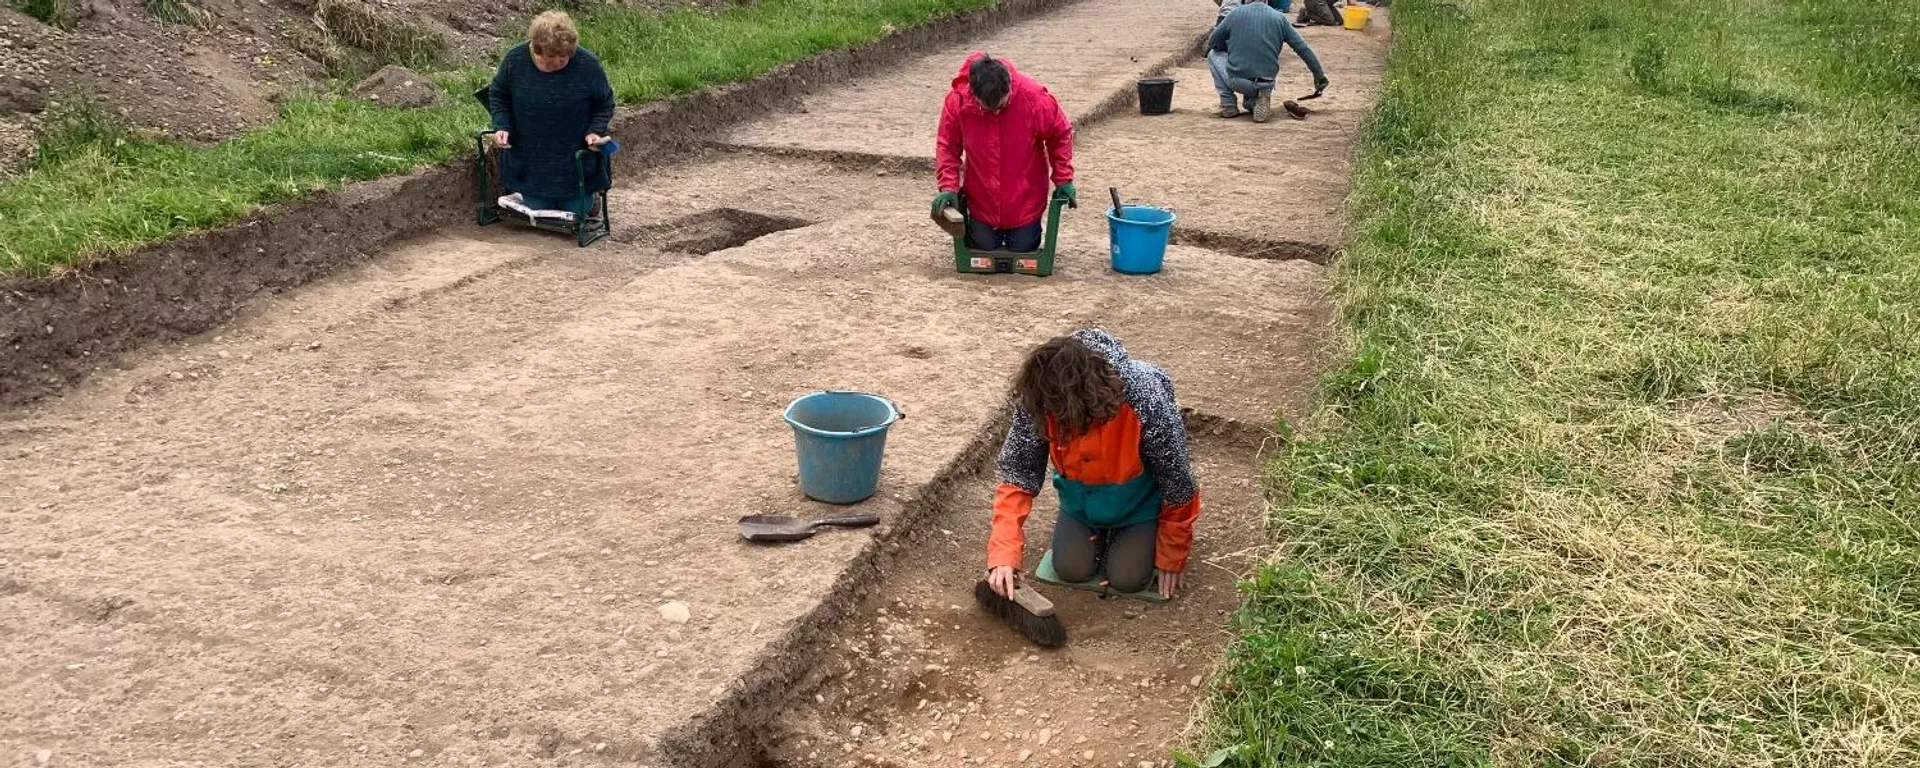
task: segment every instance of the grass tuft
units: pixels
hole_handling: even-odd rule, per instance
[[[156,19],[165,23],[178,24],[194,23],[197,19],[193,9],[180,0],[141,0],[141,5]]]
[[[20,12],[45,24],[63,29],[71,27],[71,21],[67,0],[11,0],[11,6]]]

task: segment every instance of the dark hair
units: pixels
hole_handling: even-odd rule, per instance
[[[1056,425],[1070,437],[1082,435],[1090,428],[1115,416],[1124,401],[1122,382],[1108,360],[1073,337],[1063,336],[1052,339],[1029,353],[1015,377],[1014,392],[1016,400],[1029,416],[1041,421],[1051,415]]]
[[[973,62],[969,69],[969,82],[971,93],[982,105],[997,105],[1011,91],[1010,73],[1001,62],[988,55],[984,55],[979,59]]]

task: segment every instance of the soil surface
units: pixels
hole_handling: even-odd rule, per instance
[[[769,736],[768,752],[778,764],[793,766],[1113,766],[1135,768],[1144,760],[1157,766],[1179,741],[1197,706],[1195,698],[1228,637],[1223,629],[1240,600],[1236,580],[1251,575],[1269,550],[1261,525],[1266,516],[1255,457],[1259,433],[1241,428],[1213,434],[1199,424],[1192,454],[1207,506],[1196,528],[1196,557],[1176,601],[1158,605],[1041,585],[1069,632],[1069,644],[1055,651],[1035,647],[977,606],[970,589],[979,578],[987,533],[979,500],[992,496],[991,468],[982,468],[956,496],[967,501],[928,521],[893,576],[862,603],[861,619],[845,632],[836,654],[817,669],[815,699],[786,714]],[[1027,525],[1028,562],[1038,562],[1059,511],[1052,495],[1041,496]]]
[[[814,95],[798,111],[740,127],[721,140],[726,145],[910,158],[932,159],[937,118],[957,70],[971,52],[982,51],[1010,62],[1015,68],[1047,86],[1076,124],[1083,122],[1114,95],[1131,92],[1134,79],[1165,67],[1198,47],[1211,13],[1202,0],[1180,0],[1138,9],[1130,5],[1100,11],[1079,7],[1059,11],[1047,18],[1001,30],[985,38],[932,53],[889,72]]]
[[[975,718],[954,723],[1038,743],[1043,701],[1080,701],[1089,694],[1137,719],[1118,736],[1060,727],[1045,745],[1003,737],[968,756],[1077,754],[1096,738],[1101,763],[1154,758],[1185,721],[1193,678],[1217,649],[1233,573],[1251,566],[1262,516],[1252,458],[1276,409],[1298,413],[1311,390],[1329,311],[1323,266],[1185,246],[1170,248],[1161,275],[1128,278],[1109,271],[1097,200],[1067,215],[1054,277],[955,275],[948,241],[925,220],[931,179],[888,166],[739,150],[623,179],[613,198],[616,237],[585,250],[565,238],[502,225],[427,235],[376,255],[352,273],[301,290],[260,299],[226,327],[130,359],[64,395],[0,415],[0,750],[7,760],[50,765],[745,765],[771,743],[805,766],[820,740],[808,724],[863,711],[878,734],[926,737],[932,713],[820,690],[822,709],[793,711],[825,648],[863,635],[887,595],[930,597],[910,611],[887,608],[891,619],[963,629],[905,635],[901,646],[942,650],[971,689],[927,709]],[[1018,647],[1012,635],[967,604],[990,499],[979,468],[999,441],[1007,377],[1031,345],[1083,325],[1101,325],[1168,369],[1197,422],[1217,426],[1197,447],[1209,499],[1190,593],[1164,608],[1101,603],[1060,594],[1076,643],[1067,652],[1008,667]],[[885,394],[911,415],[892,430],[879,494],[857,508],[884,516],[877,529],[826,532],[800,545],[755,548],[734,534],[741,514],[834,512],[797,492],[790,431],[779,412],[792,398],[816,389],[853,388]],[[1048,28],[1162,23],[1159,0],[1084,3],[1017,27],[1028,40],[1055,40]],[[1105,187],[1093,170],[1140,156],[1127,139],[1142,123],[1120,118],[1081,132],[1082,187]],[[1154,154],[1198,167],[1219,163],[1186,142],[1160,142]],[[1379,50],[1322,50],[1337,74]],[[1036,724],[997,712],[990,726],[967,703],[1027,709]],[[1063,94],[1075,104],[1100,104],[1115,93]],[[1158,201],[1184,212],[1205,202],[1168,195]],[[1197,135],[1214,127],[1197,115],[1175,113]],[[1113,654],[1115,648],[1167,648],[1165,656]],[[1285,216],[1260,237],[1290,239]],[[1112,59],[1084,46],[1056,56]]]

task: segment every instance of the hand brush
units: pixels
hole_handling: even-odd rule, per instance
[[[1053,603],[1024,583],[1017,583],[1013,599],[1009,599],[996,592],[986,579],[976,583],[975,598],[982,606],[1030,640],[1043,647],[1061,647],[1067,642],[1065,626],[1054,613]]]

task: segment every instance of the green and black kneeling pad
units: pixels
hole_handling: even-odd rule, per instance
[[[1093,592],[1108,596],[1114,596],[1154,603],[1163,603],[1169,600],[1160,594],[1156,587],[1152,586],[1137,592],[1120,592],[1102,584],[1105,574],[1096,574],[1091,580],[1083,582],[1071,582],[1063,580],[1058,574],[1053,563],[1054,552],[1049,548],[1043,556],[1040,563],[1033,573],[1033,579],[1048,584],[1073,589]]]

